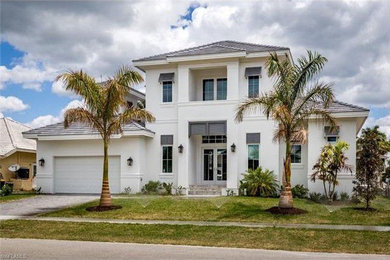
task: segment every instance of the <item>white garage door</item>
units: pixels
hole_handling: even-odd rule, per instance
[[[54,187],[56,193],[101,193],[102,177],[103,157],[86,157],[55,157],[54,174]],[[120,193],[120,156],[116,157],[109,157],[109,173],[110,191],[113,193]]]

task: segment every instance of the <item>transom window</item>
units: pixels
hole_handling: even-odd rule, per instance
[[[214,80],[212,79],[206,79],[208,80],[203,80],[203,100],[205,101],[214,100]]]
[[[225,143],[227,142],[227,138],[226,135],[211,135],[209,136],[202,136],[202,143]]]
[[[168,103],[172,102],[172,81],[165,81],[161,84],[163,84],[162,89],[162,102],[164,103]]]
[[[162,147],[162,172],[165,173],[172,173],[172,146],[170,145],[165,145],[163,146]]]
[[[248,169],[256,170],[259,166],[259,149],[260,145],[258,144],[248,144]]]
[[[256,76],[248,76],[248,96],[249,98],[258,97],[259,93],[259,77],[258,75]]]
[[[301,163],[302,150],[302,146],[299,144],[293,144],[291,148],[291,163],[295,163],[297,164]]]
[[[217,79],[217,100],[226,100],[227,98],[227,80],[226,78],[224,79]]]

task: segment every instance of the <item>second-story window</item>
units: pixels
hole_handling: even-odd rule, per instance
[[[249,98],[258,97],[259,93],[259,76],[248,76],[248,96]]]
[[[226,100],[227,98],[227,79],[225,78],[223,79],[217,79],[217,100]]]
[[[214,80],[212,79],[205,79],[207,80],[203,80],[203,100],[205,101],[214,100]]]
[[[172,81],[164,81],[162,84],[162,102],[164,103],[168,103],[172,102]]]
[[[302,146],[299,144],[293,144],[291,148],[291,163],[294,164],[299,164],[301,163],[302,155]]]

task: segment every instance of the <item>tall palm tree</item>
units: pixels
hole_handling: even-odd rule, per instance
[[[82,71],[69,71],[56,77],[56,81],[61,80],[65,83],[66,89],[71,91],[78,95],[83,99],[85,106],[83,107],[69,109],[65,112],[64,119],[64,127],[67,128],[72,124],[76,122],[82,123],[87,125],[98,131],[103,141],[104,151],[103,175],[101,195],[99,207],[108,207],[112,206],[109,184],[108,173],[108,147],[111,135],[114,134],[122,133],[122,126],[134,120],[139,121],[145,121],[149,122],[154,121],[154,116],[140,106],[126,106],[126,96],[129,94],[130,86],[142,82],[143,78],[138,72],[126,67],[121,67],[115,75],[103,83],[96,82],[95,79]]]
[[[268,76],[275,79],[273,90],[268,93],[262,93],[260,96],[248,99],[239,106],[236,113],[236,121],[241,122],[246,111],[261,108],[268,119],[270,116],[279,124],[274,134],[274,141],[284,141],[285,145],[284,171],[282,181],[283,189],[280,196],[279,208],[293,208],[293,201],[291,191],[291,146],[292,142],[305,142],[307,139],[307,130],[305,126],[309,117],[314,117],[324,120],[334,126],[334,118],[325,110],[335,98],[330,84],[312,80],[322,69],[327,59],[318,53],[307,51],[307,57],[302,57],[297,60],[297,64],[292,64],[287,56],[281,58],[275,53],[271,53],[266,62],[266,67],[268,72]]]

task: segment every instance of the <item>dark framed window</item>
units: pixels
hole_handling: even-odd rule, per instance
[[[227,142],[227,138],[226,135],[211,135],[209,136],[202,136],[202,143],[225,143]]]
[[[173,162],[172,155],[172,146],[170,145],[165,145],[167,146],[162,146],[162,172],[165,173],[172,173],[172,166]]]
[[[217,100],[226,100],[227,98],[227,79],[225,78],[223,79],[217,79]]]
[[[336,143],[338,141],[338,137],[336,136],[327,136],[327,142],[330,143]]]
[[[260,145],[258,144],[248,144],[248,169],[256,170],[259,166],[259,149]]]
[[[297,163],[297,164],[302,162],[302,146],[299,144],[293,144],[291,148],[291,163]]]
[[[207,80],[203,80],[203,100],[205,101],[214,100],[214,80],[212,79],[205,79]]]
[[[258,97],[259,93],[259,76],[248,76],[248,96],[249,98]]]
[[[163,84],[162,89],[162,101],[163,103],[167,103],[172,102],[172,81],[165,81],[161,84]]]

